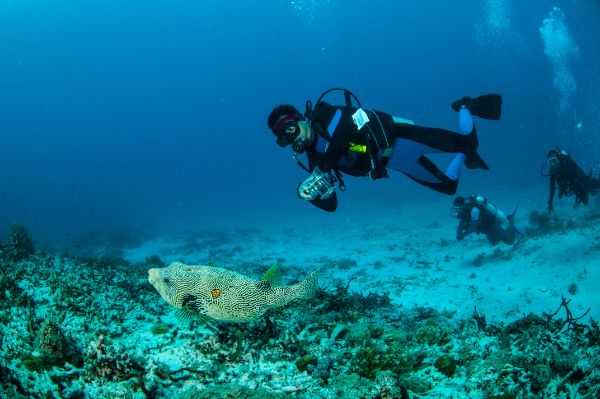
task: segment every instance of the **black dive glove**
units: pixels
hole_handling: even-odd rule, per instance
[[[387,172],[387,170],[384,166],[378,165],[369,172],[369,177],[373,180],[375,180],[383,178],[388,178],[389,176]]]

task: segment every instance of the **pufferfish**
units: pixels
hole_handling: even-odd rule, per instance
[[[257,281],[241,274],[227,269],[203,265],[188,265],[178,262],[174,262],[166,268],[153,268],[149,270],[149,282],[153,285],[164,300],[178,309],[177,314],[180,318],[210,319],[229,322],[249,322],[258,318],[270,309],[283,306],[296,299],[309,299],[313,297],[317,288],[318,269],[309,274],[302,282],[288,286],[281,286],[274,284],[278,274],[278,267],[274,266],[266,272],[264,277]]]

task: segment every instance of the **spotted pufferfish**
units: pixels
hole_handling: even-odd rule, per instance
[[[317,288],[318,269],[309,274],[302,282],[288,286],[280,286],[275,284],[278,275],[278,266],[273,266],[260,281],[255,280],[236,272],[226,269],[203,265],[188,265],[178,262],[174,262],[166,268],[149,268],[149,281],[156,289],[163,299],[176,308],[178,317],[185,319],[210,319],[229,322],[249,322],[258,318],[270,309],[283,306],[296,299],[309,299],[313,297]]]

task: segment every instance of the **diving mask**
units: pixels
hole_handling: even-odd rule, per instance
[[[557,168],[559,164],[559,160],[557,156],[552,156],[547,159],[548,166],[552,169]]]
[[[301,131],[299,124],[300,121],[304,120],[303,116],[299,114],[288,114],[280,119],[274,126],[273,131],[277,137],[276,142],[279,146],[284,147],[294,143]]]
[[[559,167],[562,159],[564,159],[570,155],[565,151],[557,148],[548,152],[546,161],[549,167],[552,169]]]
[[[462,208],[466,201],[466,199],[462,196],[458,196],[454,199],[453,204],[452,208],[451,206],[450,213],[451,217],[456,218],[460,216]]]
[[[450,210],[450,214],[452,218],[458,218],[459,214],[460,216],[461,206],[452,206]]]

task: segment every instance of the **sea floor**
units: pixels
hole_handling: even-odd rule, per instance
[[[597,322],[600,318],[600,209],[592,207],[554,220],[532,210],[520,210],[519,225],[525,233],[514,246],[490,246],[482,235],[457,242],[454,238],[455,223],[425,210],[406,213],[386,212],[356,215],[324,225],[277,224],[227,230],[198,230],[147,239],[119,249],[119,257],[108,256],[115,248],[97,248],[93,255],[60,254],[39,249],[17,260],[6,241],[0,254],[1,348],[0,368],[1,398],[261,398],[472,398],[599,397],[600,332]],[[299,280],[316,268],[321,269],[317,297],[274,310],[256,321],[243,324],[181,320],[147,281],[147,269],[177,261],[228,268],[258,279],[272,264],[280,264],[284,285]]]

